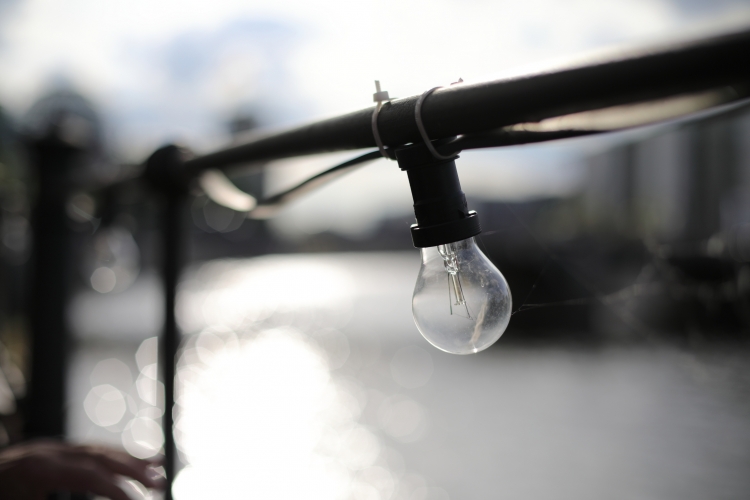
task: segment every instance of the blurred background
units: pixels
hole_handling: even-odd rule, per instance
[[[420,261],[408,234],[413,215],[407,178],[392,162],[377,160],[296,202],[269,221],[254,221],[197,193],[190,199],[188,261],[179,289],[177,310],[182,336],[178,365],[175,431],[180,462],[174,498],[299,498],[387,500],[665,498],[748,498],[750,485],[750,109],[742,107],[695,121],[532,146],[465,152],[457,162],[462,185],[484,228],[478,245],[507,277],[518,311],[498,344],[475,356],[451,356],[424,341],[412,322],[410,300]],[[315,2],[0,0],[0,445],[47,433],[78,442],[110,443],[144,459],[162,452],[164,388],[157,375],[157,338],[163,323],[159,241],[153,202],[143,190],[120,190],[116,196],[92,195],[90,189],[128,174],[158,147],[171,141],[205,153],[252,133],[306,122],[370,106],[375,78],[396,98],[461,79],[473,82],[521,73],[586,53],[703,36],[750,27],[750,2],[743,0],[328,1]],[[231,175],[237,185],[256,196],[273,194],[356,154],[349,152],[278,161]],[[65,374],[49,392],[27,391],[48,369]],[[133,498],[156,498],[133,483]],[[40,344],[58,354],[40,359]]]

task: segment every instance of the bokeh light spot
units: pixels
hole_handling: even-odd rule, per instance
[[[114,290],[117,281],[115,273],[113,270],[107,267],[100,267],[95,269],[90,278],[91,285],[94,290],[100,293],[108,293]]]
[[[121,421],[127,409],[125,398],[119,390],[113,386],[108,384],[104,384],[93,387],[89,392],[84,401],[84,409],[88,417],[97,425],[104,427],[115,425]]]
[[[398,350],[392,358],[390,367],[393,379],[400,385],[405,388],[411,389],[421,387],[428,383],[433,373],[433,363],[431,354],[424,349],[417,346],[407,346]]]

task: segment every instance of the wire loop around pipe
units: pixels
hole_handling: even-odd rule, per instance
[[[394,160],[389,150],[385,148],[379,133],[378,126],[378,118],[382,103],[378,102],[374,111],[372,115],[372,130],[375,141],[378,148],[381,154],[384,158]]]
[[[455,158],[457,155],[445,156],[440,154],[433,145],[427,133],[422,120],[422,105],[426,98],[433,92],[442,86],[437,86],[426,91],[418,98],[415,108],[415,118],[416,124],[425,145],[433,156],[437,159],[442,160],[449,160]]]
[[[375,82],[376,88],[376,92],[373,96],[373,99],[376,103],[376,107],[372,114],[371,126],[374,138],[381,155],[386,159],[395,160],[395,156],[392,151],[387,149],[383,143],[379,133],[378,122],[379,113],[382,107],[384,101],[390,104],[390,98],[387,91],[381,91],[380,83],[377,79]]]

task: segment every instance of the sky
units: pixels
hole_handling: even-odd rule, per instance
[[[208,151],[228,142],[227,122],[238,112],[254,114],[265,127],[285,127],[370,106],[376,78],[393,97],[413,95],[459,79],[475,82],[513,74],[587,52],[619,46],[634,46],[750,26],[750,2],[733,0],[395,0],[305,2],[301,0],[250,1],[246,0],[65,0],[0,0],[0,105],[19,120],[36,99],[55,88],[74,88],[92,101],[104,119],[109,148],[117,161],[139,161],[165,142],[179,141],[198,151]],[[498,196],[524,197],[570,189],[577,171],[568,167],[577,153],[555,146],[522,152],[469,153],[470,170],[464,182],[492,197],[492,185],[500,189]],[[487,166],[494,162],[509,167],[486,183]],[[309,166],[297,168],[297,177],[326,161],[305,160]],[[517,165],[532,173],[518,174]],[[356,177],[344,187],[357,186]],[[271,184],[284,184],[271,176]],[[555,175],[556,168],[570,172]]]

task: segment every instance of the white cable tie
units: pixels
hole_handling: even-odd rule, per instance
[[[388,159],[392,159],[385,147],[380,136],[378,126],[378,118],[380,110],[384,102],[390,102],[390,98],[387,91],[382,91],[379,80],[375,80],[376,91],[373,95],[373,101],[377,103],[374,111],[372,115],[372,130],[375,141],[382,156]]]
[[[388,91],[381,91],[380,81],[376,80],[375,82],[376,88],[376,93],[373,94],[373,101],[378,103],[382,103],[384,101],[388,101],[390,100]]]
[[[415,120],[419,131],[425,145],[433,156],[437,159],[444,160],[449,160],[454,158],[458,155],[445,156],[440,154],[433,145],[427,133],[422,120],[422,106],[425,100],[431,93],[443,86],[438,86],[425,91],[419,98],[415,107]],[[462,83],[463,81],[460,77],[457,82],[453,82],[451,85]]]

